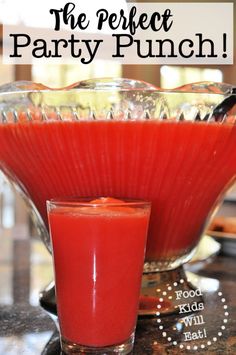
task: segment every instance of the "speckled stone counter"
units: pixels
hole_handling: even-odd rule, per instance
[[[12,241],[9,250],[14,251],[9,260],[0,257],[0,355],[53,355],[60,354],[59,338],[55,320],[36,303],[38,291],[45,285],[45,279],[41,279],[40,287],[36,284],[37,274],[50,280],[52,273],[49,255],[46,263],[41,254],[42,242],[19,238]],[[208,292],[204,292],[204,310],[201,314],[205,317],[202,328],[206,329],[206,338],[195,340],[195,349],[192,343],[185,341],[183,333],[185,330],[183,321],[175,315],[163,317],[158,322],[158,317],[150,319],[139,319],[138,321],[135,344],[133,354],[137,355],[162,354],[190,354],[194,353],[207,355],[220,354],[236,354],[236,258],[220,255],[207,261],[188,266],[188,270],[194,273],[197,277],[192,274],[203,289],[208,289]],[[36,244],[37,253],[32,257],[32,243]],[[0,243],[4,243],[8,239],[0,237]],[[31,275],[33,269],[35,274]],[[194,331],[194,325],[191,330]]]

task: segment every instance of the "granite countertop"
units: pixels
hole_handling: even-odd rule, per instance
[[[56,325],[56,318],[51,316],[38,305],[38,293],[52,278],[52,271],[51,258],[40,241],[33,238],[28,238],[20,236],[15,237],[13,232],[8,235],[5,231],[0,232],[1,253],[0,260],[0,355],[40,355],[53,355],[60,354],[59,336]],[[188,345],[183,336],[183,321],[175,315],[167,316],[158,321],[157,317],[138,320],[135,344],[133,355],[183,354],[194,353],[207,355],[220,354],[236,354],[236,260],[234,256],[219,255],[206,261],[188,265],[187,269],[192,272],[191,276],[199,283],[204,291],[204,309],[201,314],[204,318],[204,326],[191,328],[196,334],[198,328],[205,329],[205,340],[196,339],[197,349],[187,349]],[[164,330],[167,336],[162,336]],[[173,339],[177,344],[172,345]],[[172,343],[167,339],[172,338]],[[159,329],[162,323],[163,328]],[[206,344],[210,341],[210,345]]]

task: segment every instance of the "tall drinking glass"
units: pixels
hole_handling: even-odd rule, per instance
[[[142,201],[121,200],[109,198],[100,198],[98,199],[55,199],[47,202],[49,224],[53,253],[57,302],[62,348],[65,353],[77,352],[91,354],[127,354],[132,350],[137,316],[147,234],[150,211],[150,203]]]

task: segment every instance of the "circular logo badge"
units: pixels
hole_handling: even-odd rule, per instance
[[[218,291],[210,294],[211,299],[214,295],[214,302],[208,302],[206,297],[200,287],[193,289],[195,288],[184,289],[183,285],[186,281],[180,278],[180,281],[166,284],[166,287],[158,290],[159,301],[157,305],[157,310],[156,314],[158,327],[162,335],[171,346],[178,347],[182,350],[188,350],[193,351],[209,347],[222,337],[224,331],[225,331],[228,321],[229,312],[225,297],[223,295],[222,291]],[[161,317],[161,311],[163,306],[166,301],[170,301],[175,304],[176,313],[178,314],[178,318],[170,328],[170,324],[165,321],[165,317]],[[212,328],[212,312],[217,312],[217,321]],[[212,310],[212,304],[214,305]]]

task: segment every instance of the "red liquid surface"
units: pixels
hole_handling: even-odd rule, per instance
[[[150,121],[120,121],[38,122],[0,125],[0,168],[17,176],[28,193],[46,222],[47,218],[45,201],[53,197],[72,196],[106,196],[139,198],[153,201],[146,256],[146,260],[166,259],[183,254],[196,244],[204,226],[205,221],[217,197],[227,183],[236,175],[236,126],[217,124],[218,123]]]
[[[147,234],[149,215],[149,209],[119,208],[95,208],[91,207],[79,208],[56,208],[49,213],[50,228],[53,247],[56,286],[57,304],[62,336],[66,339],[79,344],[90,346],[105,346],[118,344],[127,340],[135,328],[144,258],[145,246]]]

